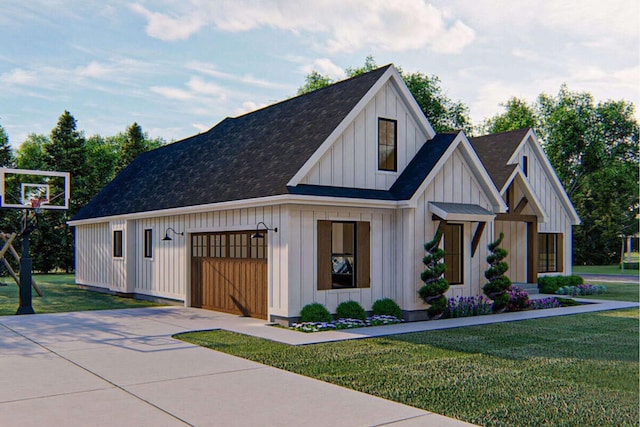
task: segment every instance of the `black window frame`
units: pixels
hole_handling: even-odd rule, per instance
[[[378,170],[392,172],[397,172],[398,146],[398,124],[396,119],[392,119],[379,117],[378,120]],[[382,132],[383,122],[385,127],[393,123],[393,144],[389,144],[387,140],[382,138]],[[384,166],[382,160],[382,149],[388,150],[388,147],[393,147],[393,165],[389,167],[388,156],[383,158],[386,160]],[[385,129],[384,135],[389,134]]]
[[[538,273],[560,273],[564,271],[563,260],[562,246],[563,233],[538,233]],[[553,263],[554,267],[550,267],[550,254],[549,249],[552,245],[554,249],[553,255],[554,261]]]
[[[123,258],[123,230],[113,230],[112,237],[113,248],[112,249],[112,254],[114,258]]]
[[[528,156],[524,155],[522,157],[522,167],[523,173],[525,177],[528,177],[529,173],[529,167]]]
[[[264,238],[250,238],[256,230],[245,230],[243,231],[226,231],[220,232],[198,233],[192,234],[191,243],[191,253],[193,258],[214,258],[237,259],[268,259],[268,242],[267,238],[268,234],[268,230],[259,230]]]
[[[153,257],[153,229],[144,229],[144,258],[147,259],[152,259]]]

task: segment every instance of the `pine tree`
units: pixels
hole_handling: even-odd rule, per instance
[[[115,172],[118,173],[131,163],[138,155],[148,150],[147,149],[146,139],[141,127],[135,121],[127,130],[126,139],[120,149]]]
[[[13,165],[13,156],[12,149],[9,143],[9,138],[4,129],[0,124],[0,167],[7,167]]]
[[[85,139],[82,133],[76,129],[76,120],[66,109],[58,120],[56,127],[52,130],[50,142],[44,145],[44,157],[45,165],[49,170],[67,172],[71,173],[71,187],[73,191],[71,197],[69,209],[61,213],[50,211],[45,214],[41,215],[41,230],[48,230],[42,233],[42,246],[34,249],[41,251],[45,251],[56,259],[54,265],[68,272],[74,269],[74,232],[66,223],[78,210],[88,202],[89,194],[85,183],[88,172]],[[52,236],[52,241],[47,242],[48,236]]]
[[[509,296],[507,292],[512,283],[510,279],[503,274],[509,269],[508,263],[502,260],[507,256],[508,252],[503,248],[499,247],[505,235],[501,232],[498,239],[487,246],[491,254],[487,256],[487,261],[491,267],[484,272],[485,278],[490,281],[482,288],[485,294],[494,301],[493,307],[494,311],[501,311],[505,309],[509,301]]]
[[[423,257],[422,261],[426,268],[421,274],[421,279],[425,284],[418,291],[419,295],[426,304],[430,304],[428,311],[430,318],[439,318],[445,310],[447,305],[447,300],[444,295],[449,287],[448,281],[442,277],[446,269],[446,265],[442,261],[445,255],[445,251],[439,247],[442,232],[439,228],[433,239],[424,245],[424,249],[428,254]]]

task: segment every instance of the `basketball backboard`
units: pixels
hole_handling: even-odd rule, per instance
[[[10,208],[29,209],[33,208],[59,210],[68,209],[70,196],[70,174],[66,172],[45,171],[7,168],[0,168],[0,208]]]

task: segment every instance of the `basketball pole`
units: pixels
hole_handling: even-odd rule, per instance
[[[30,314],[35,314],[32,304],[32,261],[29,255],[29,236],[32,228],[29,223],[29,213],[28,209],[25,209],[22,226],[22,253],[20,261],[20,299],[19,307],[16,313],[17,315]]]

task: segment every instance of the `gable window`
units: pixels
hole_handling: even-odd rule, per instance
[[[118,258],[124,257],[123,256],[123,231],[121,230],[114,230],[113,233],[113,257]]]
[[[444,249],[445,253],[444,262],[446,266],[444,277],[450,284],[454,285],[463,283],[463,224],[452,224],[446,223],[443,228]]]
[[[318,290],[353,288],[368,288],[370,284],[370,222],[318,221],[318,263],[317,268]]]
[[[152,242],[153,238],[152,233],[152,229],[145,229],[144,232],[144,258],[152,258]]]
[[[563,251],[562,247],[563,241],[563,233],[539,233],[538,236],[539,242],[538,265],[538,272],[542,273],[547,272],[563,272]]]
[[[526,156],[522,156],[522,170],[526,178],[528,176],[529,168],[528,161],[528,157]]]
[[[378,118],[378,148],[379,156],[378,169],[386,171],[397,171],[397,120]]]

